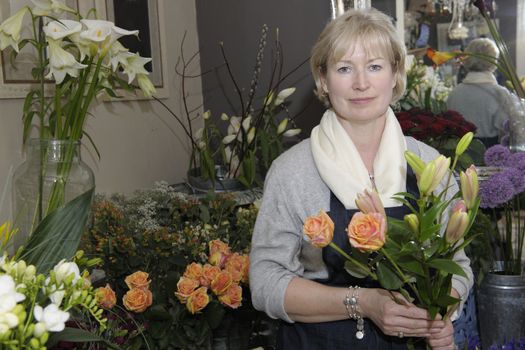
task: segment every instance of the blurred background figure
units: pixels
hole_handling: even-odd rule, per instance
[[[464,66],[467,74],[461,83],[456,86],[449,96],[447,102],[448,108],[459,112],[469,121],[475,124],[477,127],[476,137],[482,141],[487,148],[499,142],[499,136],[503,128],[503,123],[509,118],[506,106],[511,104],[511,94],[507,89],[499,85],[494,74],[496,66],[486,60],[480,58],[475,56],[469,56],[465,59]],[[499,56],[499,52],[493,40],[486,38],[479,38],[471,41],[464,50],[467,52],[496,58]]]

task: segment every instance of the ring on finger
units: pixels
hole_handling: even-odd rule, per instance
[[[400,330],[397,334],[398,338],[400,338],[400,339],[404,337],[404,333],[401,331]]]

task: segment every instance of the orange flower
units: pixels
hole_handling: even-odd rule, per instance
[[[203,267],[203,272],[202,276],[200,280],[201,285],[208,287],[209,287],[211,283],[215,278],[221,271],[221,269],[217,266],[211,265],[206,263]]]
[[[145,311],[152,303],[152,292],[146,289],[137,288],[133,288],[126,293],[123,298],[123,303],[126,309],[133,312],[137,313],[141,313]]]
[[[314,246],[319,247],[325,247],[332,241],[334,232],[334,224],[330,217],[324,211],[320,211],[319,215],[315,216],[311,216],[306,219],[303,226],[303,233],[310,239],[310,243]]]
[[[111,309],[116,303],[116,295],[109,284],[105,284],[107,286],[96,289],[95,294],[96,299],[99,306],[106,309]]]
[[[348,226],[348,235],[351,245],[361,251],[377,251],[384,245],[386,237],[386,218],[382,215],[378,213],[374,213],[364,214],[360,212],[356,212],[353,216]]]
[[[431,48],[427,48],[427,56],[432,60],[435,65],[440,65],[458,56],[457,54],[450,52],[443,52],[437,51]]]
[[[242,305],[242,287],[237,284],[232,284],[225,293],[218,297],[219,301],[223,304],[231,308],[235,309]]]
[[[233,253],[228,259],[225,265],[225,270],[231,273],[233,282],[238,283],[244,279],[246,279],[247,266],[249,263],[248,257],[241,255],[237,253]]]
[[[198,280],[202,277],[203,269],[202,265],[198,263],[193,262],[187,266],[183,275],[184,277],[191,278],[191,279]]]
[[[209,242],[209,258],[208,260],[210,264],[223,268],[227,258],[231,255],[231,251],[229,246],[225,243],[219,240],[213,240]]]
[[[149,280],[149,274],[145,272],[139,271],[136,272],[130,275],[125,278],[125,282],[130,289],[136,289],[134,288],[142,289],[146,290],[149,289],[149,285],[151,282],[151,280]]]
[[[225,293],[232,283],[232,278],[231,274],[227,271],[223,270],[212,280],[211,285],[211,289],[216,295],[220,295]]]
[[[196,290],[188,297],[187,301],[186,306],[188,310],[191,314],[195,314],[205,308],[208,304],[210,300],[207,291],[207,287],[201,287]]]
[[[199,282],[196,280],[189,278],[185,277],[181,277],[178,282],[177,285],[177,292],[175,292],[176,297],[177,297],[182,304],[186,303],[187,299],[192,292],[199,287]]]

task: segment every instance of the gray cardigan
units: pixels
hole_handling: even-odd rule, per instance
[[[265,312],[272,318],[278,318],[288,322],[293,322],[284,310],[285,292],[290,281],[297,276],[308,279],[327,278],[328,272],[322,258],[322,250],[311,245],[303,236],[302,229],[303,223],[308,216],[317,215],[320,210],[330,211],[330,190],[321,179],[313,160],[309,138],[296,145],[276,159],[273,163],[266,177],[262,202],[253,233],[250,257],[250,284],[252,301],[255,308]],[[470,261],[462,250],[454,259],[466,272],[470,279],[457,276],[453,276],[453,286],[465,301],[473,282]],[[406,137],[408,149],[417,154],[426,162],[435,158],[438,154],[434,149],[410,137]],[[455,181],[449,193],[455,193],[458,187]]]

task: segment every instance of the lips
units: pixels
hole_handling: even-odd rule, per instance
[[[361,97],[357,98],[354,98],[350,99],[350,102],[357,104],[365,104],[373,100],[373,97]]]

